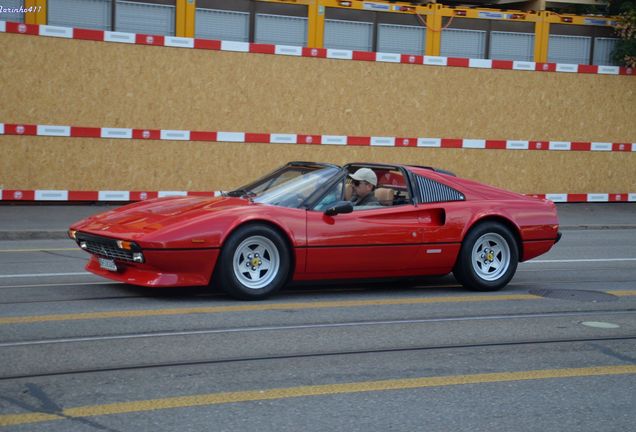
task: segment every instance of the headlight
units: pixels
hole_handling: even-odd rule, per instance
[[[77,231],[72,229],[71,228],[68,232],[69,237],[74,240],[76,240],[76,235]]]
[[[127,241],[117,240],[116,242],[118,247],[121,249],[128,250],[132,250],[133,244],[132,242]]]

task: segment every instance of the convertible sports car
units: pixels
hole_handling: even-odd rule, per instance
[[[428,167],[357,163],[340,166],[325,163],[291,162],[257,181],[218,197],[167,197],[135,203],[79,221],[70,227],[69,236],[92,256],[85,269],[104,277],[131,284],[152,287],[197,286],[215,284],[237,299],[264,299],[291,281],[443,275],[452,272],[466,288],[482,291],[502,289],[512,278],[519,263],[547,252],[560,238],[556,208],[552,202],[526,196],[455,177],[452,173]],[[376,178],[375,201],[369,205],[352,205],[352,183],[360,185],[350,176],[361,168],[371,169]]]

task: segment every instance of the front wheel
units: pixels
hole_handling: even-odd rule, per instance
[[[246,300],[258,300],[266,298],[278,290],[286,283],[290,270],[290,253],[284,239],[277,231],[266,225],[255,224],[241,227],[230,235],[221,252],[215,273],[215,280],[221,288],[233,297]]]
[[[485,222],[474,227],[466,236],[462,244],[458,259],[453,272],[457,280],[466,288],[477,291],[494,291],[502,288],[509,283],[516,271],[519,258],[518,245],[513,235],[508,228],[498,222]]]

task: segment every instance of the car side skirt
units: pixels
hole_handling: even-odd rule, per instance
[[[306,248],[297,250],[297,263],[293,281],[299,281],[348,279],[364,279],[392,277],[437,275],[449,273],[455,265],[461,246],[459,242],[421,245],[407,245],[400,247],[367,247],[353,246]]]

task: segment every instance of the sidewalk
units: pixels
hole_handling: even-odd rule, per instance
[[[19,204],[0,204],[0,240],[60,239],[67,238],[66,232],[70,224],[90,215],[114,209],[119,205],[91,204],[73,205]],[[561,204],[557,205],[562,230],[583,229],[636,229],[636,203],[578,203],[576,204]]]
[[[67,233],[68,228],[72,223],[88,216],[117,208],[121,205],[88,204],[74,205],[22,204],[0,204],[0,241],[5,240],[59,239],[68,238]]]

